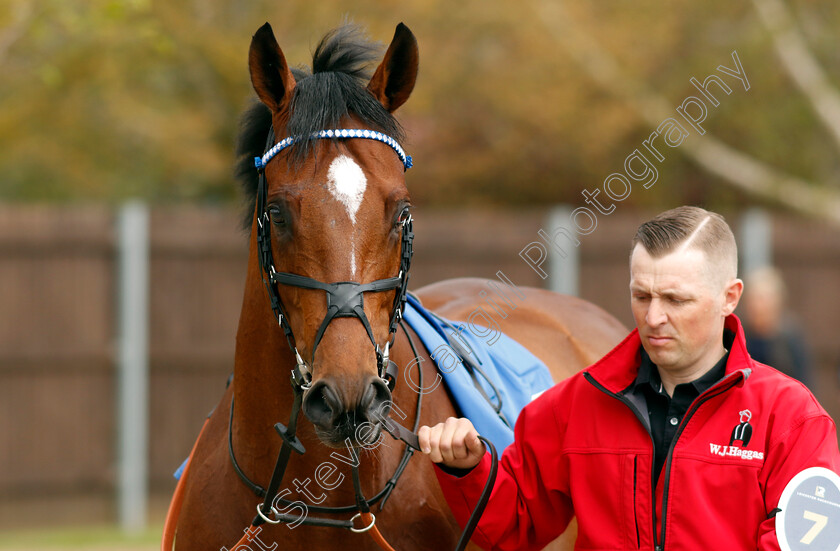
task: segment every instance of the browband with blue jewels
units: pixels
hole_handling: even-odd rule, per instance
[[[322,130],[312,134],[309,139],[338,138],[361,138],[375,140],[383,143],[391,147],[397,154],[404,165],[405,170],[411,168],[413,164],[411,156],[406,155],[401,146],[391,137],[383,133],[364,129],[335,129],[331,130]],[[286,137],[271,148],[261,157],[255,157],[254,161],[257,169],[262,170],[272,158],[284,149],[292,145],[296,140],[292,137]]]

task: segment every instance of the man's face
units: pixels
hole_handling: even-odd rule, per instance
[[[735,279],[725,283],[721,282],[722,267],[710,266],[704,253],[696,248],[681,249],[659,258],[653,258],[642,245],[636,245],[631,257],[631,307],[644,349],[656,365],[672,374],[701,375],[718,361],[723,354],[722,335],[724,318],[734,310],[740,296],[741,282]]]

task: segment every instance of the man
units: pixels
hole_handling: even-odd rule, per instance
[[[811,367],[807,344],[797,323],[787,313],[785,307],[786,291],[784,282],[779,271],[771,267],[761,267],[747,274],[744,296],[744,321],[747,349],[753,359],[772,366],[810,387],[811,383]]]
[[[721,216],[695,207],[682,207],[664,213],[640,226],[632,243],[630,293],[636,329],[599,362],[545,392],[522,411],[515,427],[515,442],[504,451],[493,493],[472,540],[488,549],[539,549],[562,533],[573,516],[578,518],[577,550],[663,549],[686,550],[780,550],[775,533],[776,506],[787,483],[807,467],[822,466],[840,473],[840,460],[834,423],[803,385],[767,366],[754,362],[747,353],[740,321],[732,314],[744,288],[737,276],[737,248],[731,231]],[[439,464],[438,479],[456,518],[464,524],[490,472],[489,458],[469,420],[452,418],[434,427],[419,430],[421,449]]]

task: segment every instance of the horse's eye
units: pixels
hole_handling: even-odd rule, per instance
[[[274,225],[280,227],[286,227],[286,220],[282,212],[279,208],[275,207],[270,207],[268,211],[271,220]]]

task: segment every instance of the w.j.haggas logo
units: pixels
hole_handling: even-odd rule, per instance
[[[744,410],[739,412],[740,416],[740,423],[735,426],[732,432],[728,446],[720,444],[710,443],[710,453],[717,456],[729,458],[737,458],[748,461],[764,459],[764,452],[755,450],[745,449],[751,440],[753,429],[749,422],[752,415],[749,410]]]
[[[740,418],[740,424],[736,425],[732,432],[729,444],[729,446],[737,445],[740,447],[745,447],[748,445],[752,435],[752,427],[749,422],[752,414],[749,410],[743,410],[739,412]]]

